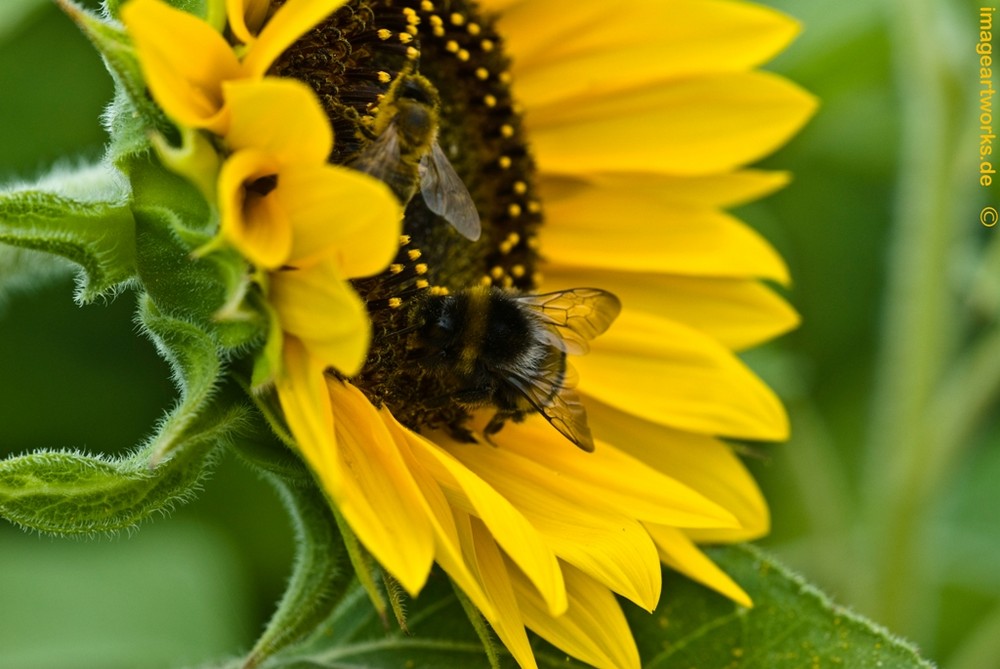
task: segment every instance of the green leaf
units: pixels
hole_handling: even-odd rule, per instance
[[[68,452],[37,452],[0,461],[0,515],[23,527],[47,533],[73,535],[112,532],[133,527],[152,514],[169,512],[173,507],[190,499],[214,461],[219,448],[242,418],[241,411],[234,409],[187,436],[184,449],[177,449],[172,457],[150,469],[147,450],[119,459]]]
[[[89,302],[104,294],[113,292],[135,277],[135,223],[130,211],[122,200],[88,200],[73,198],[51,190],[20,189],[0,194],[0,242],[21,248],[39,251],[63,257],[79,265],[84,272],[76,299],[81,302]]]
[[[919,657],[914,649],[870,622],[831,603],[823,594],[753,547],[739,546],[709,550],[713,559],[745,588],[755,601],[755,608],[746,609],[673,572],[664,572],[663,602],[653,615],[622,602],[646,669],[828,669],[877,669],[932,669],[932,665]],[[469,669],[490,667],[489,659],[443,574],[435,572],[421,596],[410,603],[407,621],[410,635],[385,629],[360,586],[352,589],[322,628],[304,647],[274,658],[266,667],[297,667],[334,668],[362,666],[374,669],[404,666]],[[537,638],[533,642],[539,667],[585,667]],[[514,667],[513,659],[503,654],[500,666]]]
[[[725,667],[733,669],[871,668],[930,669],[933,665],[921,659],[913,648],[873,623],[834,604],[822,593],[757,549],[747,545],[708,550],[710,557],[748,592],[755,604],[754,608],[746,609],[675,574],[665,573],[662,604],[652,616],[630,607],[626,609],[646,669],[668,669],[685,667]]]

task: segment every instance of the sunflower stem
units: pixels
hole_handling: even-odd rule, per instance
[[[925,532],[922,521],[929,492],[923,484],[927,461],[935,458],[939,447],[927,428],[927,410],[937,382],[957,338],[945,276],[954,230],[948,225],[953,205],[948,191],[950,166],[947,152],[952,128],[947,109],[949,82],[940,57],[935,4],[930,0],[894,0],[887,6],[900,110],[901,149],[884,309],[884,317],[863,491],[868,533],[862,560],[871,566],[870,581],[857,580],[857,600],[881,622],[904,634],[921,626],[917,583],[925,566],[920,548]]]

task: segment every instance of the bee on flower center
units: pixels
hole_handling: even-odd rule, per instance
[[[543,294],[524,294],[483,286],[448,295],[427,297],[414,312],[414,356],[420,365],[442,378],[442,386],[451,390],[445,399],[470,408],[489,407],[496,411],[483,431],[487,439],[501,429],[507,420],[520,421],[529,413],[538,412],[571,442],[585,451],[593,451],[594,445],[582,403],[575,391],[576,376],[567,361],[567,354],[585,354],[588,341],[605,331],[620,312],[620,302],[614,295],[598,289],[582,288]],[[462,422],[448,425],[455,437],[472,442],[472,436]]]
[[[349,165],[384,181],[405,206],[413,198],[418,186],[428,209],[448,221],[460,234],[472,241],[478,240],[481,233],[480,219],[473,198],[438,143],[439,111],[439,94],[427,78],[417,74],[404,73],[397,78],[380,104],[375,121],[375,138]]]

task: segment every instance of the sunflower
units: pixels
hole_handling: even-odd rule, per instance
[[[735,354],[795,327],[797,315],[760,280],[788,283],[786,266],[765,240],[721,209],[760,197],[784,185],[788,176],[741,167],[775,150],[801,127],[816,106],[812,97],[775,75],[752,69],[782,49],[798,31],[794,22],[770,10],[734,2],[641,0],[621,7],[590,0],[356,2],[338,10],[282,53],[270,73],[302,80],[316,91],[336,133],[332,162],[351,165],[382,141],[392,82],[417,71],[435,86],[441,105],[425,103],[428,146],[405,146],[388,161],[400,165],[405,151],[428,153],[433,139],[471,194],[482,222],[482,238],[474,243],[462,237],[418,195],[408,201],[398,256],[384,273],[352,282],[371,316],[373,337],[366,364],[356,376],[331,369],[295,340],[286,341],[276,390],[296,445],[335,509],[367,550],[409,593],[417,594],[437,562],[476,605],[522,667],[536,666],[525,629],[597,667],[637,667],[640,660],[615,594],[652,611],[659,600],[661,562],[747,606],[748,595],[697,548],[696,541],[744,541],[768,532],[768,509],[751,477],[723,438],[782,440],[789,428],[780,402]],[[618,296],[623,306],[617,321],[575,363],[595,449],[585,453],[537,413],[514,412],[491,421],[496,406],[415,358],[414,333],[433,298],[475,301],[478,295],[534,296],[581,286],[597,286]]]
[[[435,562],[462,588],[522,667],[536,666],[526,629],[597,667],[638,667],[638,654],[615,594],[653,611],[661,594],[661,562],[747,606],[748,595],[697,548],[697,541],[741,541],[768,531],[768,509],[751,477],[722,437],[780,441],[789,430],[781,403],[734,354],[790,329],[798,318],[761,280],[789,281],[784,263],[765,241],[721,209],[763,195],[783,185],[788,177],[740,167],[773,151],[802,125],[815,107],[812,98],[781,78],[752,69],[781,49],[796,33],[795,23],[772,11],[733,2],[644,0],[613,8],[602,2],[560,0],[451,2],[440,8],[428,0],[328,2],[228,2],[229,33],[152,0],[132,0],[122,11],[154,97],[179,128],[210,131],[222,153],[216,181],[221,239],[248,260],[273,318],[269,344],[258,354],[257,381],[273,381],[289,433],[343,525],[408,593],[419,594]],[[427,339],[434,329],[465,333],[459,370],[433,363]],[[521,346],[510,375],[483,372],[476,359]],[[474,242],[449,225],[468,201],[478,214],[481,236]],[[402,226],[388,187],[352,169],[373,165],[406,207]],[[162,39],[168,32],[188,35],[183,45]]]

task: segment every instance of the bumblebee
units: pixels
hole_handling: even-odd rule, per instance
[[[592,288],[580,288],[543,294],[524,294],[502,290],[496,287],[477,287],[452,294],[427,297],[416,311],[412,337],[416,340],[414,360],[442,377],[444,387],[454,389],[449,399],[469,408],[492,407],[497,411],[483,431],[487,439],[501,429],[507,420],[520,421],[528,414],[538,411],[557,430],[578,447],[589,452],[595,448],[584,408],[575,390],[576,376],[567,361],[567,354],[580,354],[588,351],[588,341],[604,332],[619,314],[621,306],[617,297],[605,291]],[[471,440],[471,432],[460,426],[452,426],[455,436]]]
[[[419,74],[405,73],[396,78],[380,105],[375,121],[375,137],[349,165],[385,182],[405,206],[416,193],[417,184],[429,210],[445,219],[463,236],[473,241],[479,240],[481,232],[480,218],[473,199],[437,141],[440,118],[440,97],[431,82]]]

